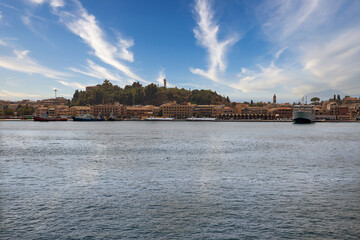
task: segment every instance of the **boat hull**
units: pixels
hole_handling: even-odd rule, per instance
[[[172,121],[175,119],[173,118],[159,118],[149,117],[151,118],[146,118],[143,120],[148,121]]]
[[[304,112],[300,111],[298,112],[294,112],[293,115],[293,122],[296,123],[302,124],[303,123],[312,123],[315,119],[315,118],[312,114],[311,112]]]
[[[37,116],[33,117],[33,120],[36,121],[45,121],[43,122],[47,121],[45,122],[50,121],[66,121],[69,119],[65,118],[48,118],[36,117]]]
[[[91,121],[105,121],[105,119],[89,119],[85,118],[73,117],[73,121],[88,121],[86,122]]]
[[[216,118],[187,118],[186,121],[197,121],[201,122],[206,121],[216,121]]]
[[[306,124],[314,122],[309,119],[305,118],[297,118],[292,120],[294,121],[293,122],[297,124]]]

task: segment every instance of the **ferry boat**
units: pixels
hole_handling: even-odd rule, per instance
[[[149,118],[145,118],[144,120],[149,121],[172,121],[175,119],[173,118],[168,118],[154,117],[147,117]]]
[[[101,118],[96,118],[91,115],[87,114],[85,115],[84,115],[77,117],[73,117],[73,121],[105,121],[105,119]]]
[[[312,105],[297,105],[293,106],[293,122],[296,123],[311,123],[315,121],[315,111]]]
[[[209,118],[203,117],[205,118],[198,118],[193,117],[189,118],[186,118],[186,121],[214,121],[217,119],[215,118],[211,118],[207,117]]]

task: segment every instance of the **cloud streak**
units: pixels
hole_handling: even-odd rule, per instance
[[[28,98],[34,99],[38,99],[44,96],[38,95],[30,94],[18,92],[14,92],[6,90],[0,90],[0,97],[3,99],[7,100],[11,100],[18,99],[18,100]]]
[[[88,13],[78,1],[74,1],[75,8],[71,11],[67,11],[60,7],[53,5],[53,11],[71,32],[78,36],[93,50],[93,54],[105,63],[115,68],[128,77],[139,81],[147,83],[147,82],[137,75],[127,66],[119,61],[122,60],[133,62],[133,54],[127,49],[133,46],[133,41],[125,39],[119,37],[118,45],[116,46],[110,43],[105,39],[105,35],[103,31],[99,26],[95,16]]]
[[[206,0],[197,0],[195,7],[197,26],[194,30],[194,34],[198,44],[206,49],[208,54],[208,69],[204,70],[196,68],[190,68],[190,71],[194,74],[200,75],[209,79],[216,82],[220,82],[219,75],[218,77],[219,72],[223,73],[226,69],[226,54],[230,47],[240,39],[237,35],[229,37],[220,42],[218,39],[219,27],[214,21],[213,17],[214,13],[210,6]]]
[[[101,66],[96,64],[92,61],[91,60],[87,60],[88,65],[85,70],[85,71],[74,68],[68,68],[72,71],[95,78],[104,80],[104,78],[110,80],[120,81],[122,80],[120,76],[116,74],[111,73],[105,68]]]
[[[68,82],[60,80],[58,82],[63,85],[69,87],[71,87],[75,89],[85,89],[86,87],[86,86],[80,83],[76,82]]]
[[[266,41],[270,42],[274,48],[280,49],[269,63],[260,64],[245,73],[238,74],[238,82],[232,86],[245,92],[268,91],[274,91],[274,89],[283,89],[284,94],[287,90],[298,97],[312,91],[318,91],[333,88],[352,94],[358,94],[360,90],[360,71],[359,67],[360,63],[360,17],[359,13],[360,5],[358,1],[325,1],[321,0],[301,1],[276,1],[264,2],[257,10],[259,23]],[[287,55],[283,60],[279,57],[283,55]]]
[[[70,76],[68,74],[60,72],[54,70],[41,65],[34,60],[28,56],[29,51],[27,50],[19,51],[21,50],[14,50],[13,52],[15,56],[0,56],[0,67],[11,70],[31,74],[40,74],[46,77],[54,79],[61,79],[64,77]]]
[[[312,46],[303,46],[302,63],[304,67],[304,70],[310,73],[320,82],[329,84],[331,88],[340,89],[349,93],[358,94],[360,91],[360,86],[359,82],[360,76],[360,41],[359,43],[360,35],[360,28],[356,27],[345,31],[339,34],[328,42],[324,44],[320,43]]]

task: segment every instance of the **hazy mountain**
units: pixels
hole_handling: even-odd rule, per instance
[[[309,93],[304,96],[307,96],[308,102],[310,102],[310,99],[314,97],[317,97],[321,99],[319,100],[329,100],[329,99],[334,97],[334,95],[340,95],[341,99],[345,97],[347,94],[343,92],[337,90],[331,89],[327,89],[322,91]]]

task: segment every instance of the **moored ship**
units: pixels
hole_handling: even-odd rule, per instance
[[[35,121],[66,121],[69,119],[65,118],[47,118],[34,116],[33,119]]]
[[[149,118],[145,118],[144,120],[149,121],[172,121],[175,119],[173,118],[168,118],[154,117],[147,117]]]
[[[47,114],[42,113],[40,116],[34,116],[33,119],[35,121],[47,121],[45,122],[50,121],[66,121],[68,120],[67,117],[49,117],[49,115]]]
[[[315,111],[312,105],[295,105],[297,106],[293,106],[293,122],[296,123],[311,123],[315,121]]]
[[[215,118],[211,118],[209,117],[205,118],[207,117],[201,118],[192,117],[190,118],[186,118],[186,121],[214,121],[217,119]]]
[[[101,118],[96,118],[91,115],[87,114],[85,115],[84,115],[77,117],[73,117],[73,120],[76,121],[105,121],[105,119]]]

